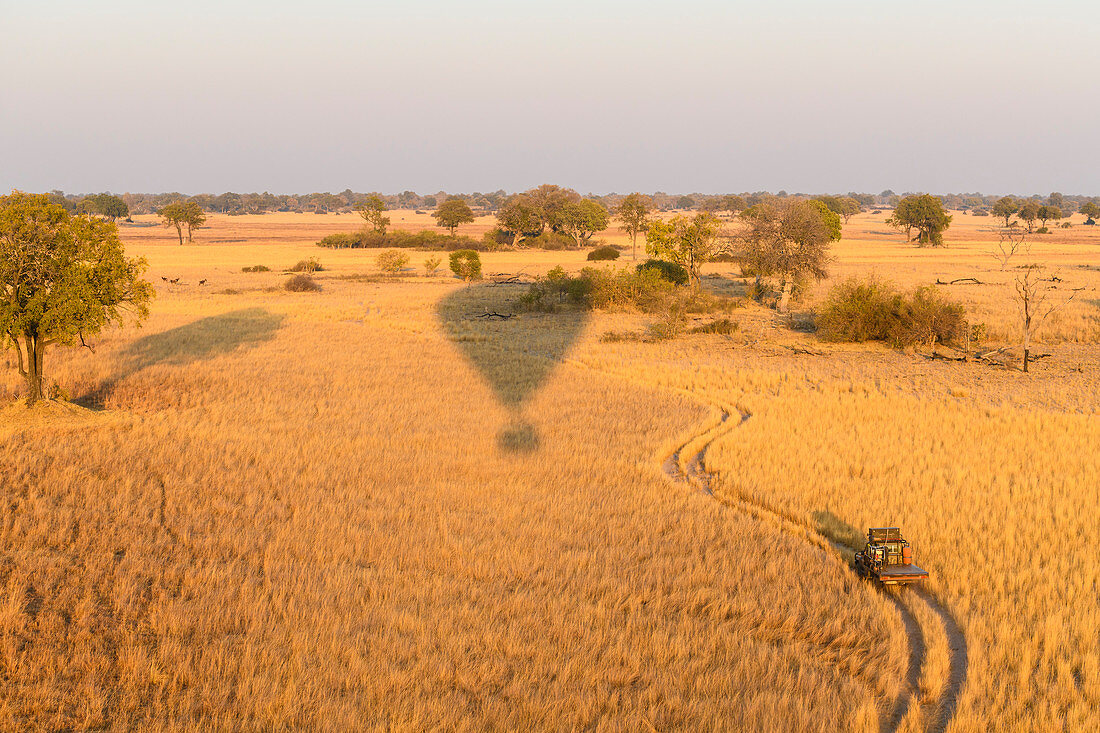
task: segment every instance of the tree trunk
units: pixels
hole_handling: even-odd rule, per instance
[[[784,278],[781,297],[777,307],[778,312],[786,314],[789,308],[789,303],[793,286],[793,279],[788,277],[789,278]]]
[[[518,249],[519,245],[523,238],[523,234],[517,229],[514,235],[513,241],[512,245],[514,249]]]
[[[43,398],[42,382],[43,378],[42,370],[44,348],[39,337],[27,334],[25,338],[27,357],[27,364],[24,376],[27,387],[26,405],[30,407]]]
[[[182,227],[180,224],[176,224],[177,232],[179,240],[179,245],[182,246],[183,244],[183,238]]]
[[[1029,312],[1029,304],[1025,302],[1025,312],[1023,338],[1023,353],[1022,368],[1024,373],[1029,372],[1030,346],[1031,316]]]
[[[632,261],[636,261],[637,258],[636,253],[636,245],[637,233],[634,233],[631,238],[632,238]]]

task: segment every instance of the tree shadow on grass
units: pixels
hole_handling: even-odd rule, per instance
[[[101,407],[119,382],[144,369],[158,364],[181,365],[208,360],[242,349],[251,348],[273,339],[284,319],[283,315],[271,313],[263,308],[249,308],[200,319],[182,326],[139,338],[124,349],[117,358],[118,366],[115,372],[105,383],[73,401],[88,407]]]
[[[439,302],[436,311],[443,331],[487,382],[501,404],[513,412],[513,421],[498,435],[498,445],[502,451],[510,453],[530,453],[538,449],[539,439],[534,427],[522,421],[519,416],[524,406],[563,360],[585,325],[587,314],[584,310],[564,309],[556,314],[520,312],[515,303],[524,290],[516,286],[484,284],[465,287],[454,291]],[[511,318],[502,318],[485,314],[497,314]]]

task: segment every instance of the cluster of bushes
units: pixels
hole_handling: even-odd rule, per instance
[[[332,234],[317,242],[318,246],[330,248],[408,248],[425,250],[452,251],[463,249],[479,251],[492,251],[501,247],[489,233],[480,241],[467,236],[451,236],[443,233],[426,230],[415,232],[395,231],[381,234],[372,230],[364,230],[359,232]]]
[[[908,292],[900,292],[890,283],[872,276],[865,278],[852,278],[835,286],[817,315],[816,324],[819,335],[827,340],[852,342],[882,341],[899,348],[923,344],[933,346],[937,343],[952,345],[962,342],[968,334],[964,306],[947,298],[934,286],[924,286]]]
[[[256,265],[252,266],[246,266],[242,268],[242,272],[249,273],[270,272],[270,268],[264,265]]]
[[[310,258],[301,260],[287,270],[290,272],[298,272],[311,273],[325,270],[320,262],[320,261],[315,258]]]

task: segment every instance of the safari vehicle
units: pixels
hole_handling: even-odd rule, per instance
[[[884,584],[905,584],[927,578],[928,572],[914,565],[912,551],[909,543],[901,535],[900,529],[895,527],[869,528],[867,544],[864,549],[855,554],[854,562],[856,571],[860,576],[873,578]]]

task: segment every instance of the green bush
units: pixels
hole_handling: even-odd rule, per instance
[[[300,274],[292,277],[287,280],[284,285],[285,289],[292,292],[315,292],[321,289],[320,285],[313,280],[309,275],[304,274]]]
[[[1048,234],[1050,233],[1050,229],[1046,226],[1041,226],[1043,227],[1037,228],[1035,233],[1038,234]]]
[[[256,265],[252,266],[247,266],[242,268],[242,272],[247,273],[270,272],[270,268],[264,265]]]
[[[385,250],[377,255],[376,259],[376,263],[380,270],[386,273],[393,274],[400,273],[409,263],[409,255],[399,250]]]
[[[326,236],[316,244],[319,246],[330,248],[356,248],[362,246],[359,234],[347,233],[339,233]]]
[[[481,279],[481,263],[479,255],[476,251],[469,249],[453,251],[449,257],[450,269],[459,277],[467,282]]]
[[[562,233],[550,232],[545,232],[534,237],[529,237],[523,240],[522,244],[523,248],[540,249],[551,251],[558,251],[575,248],[577,243],[570,237]]]
[[[298,262],[287,271],[292,272],[300,272],[311,273],[321,271],[324,269],[320,262],[314,258],[309,258]]]
[[[618,259],[620,256],[620,251],[616,248],[610,245],[604,245],[595,248],[587,254],[587,260],[592,261],[609,261]]]
[[[639,274],[646,272],[652,272],[665,281],[674,285],[684,285],[688,283],[689,277],[687,270],[679,264],[656,259],[650,259],[645,262],[638,265],[636,269]]]
[[[485,251],[500,248],[489,237],[479,241],[467,236],[452,237],[446,234],[429,230],[415,232],[393,231],[383,235],[371,230],[365,230],[354,233],[343,233],[330,235],[317,242],[318,246],[330,248],[398,248],[440,251],[449,251],[464,249]]]
[[[899,348],[921,344],[956,344],[964,335],[966,326],[964,306],[947,299],[935,286],[919,287],[909,293],[900,293],[889,283],[874,277],[862,279],[853,278],[834,286],[815,321],[819,335],[827,340],[857,342],[874,340],[887,342]]]

